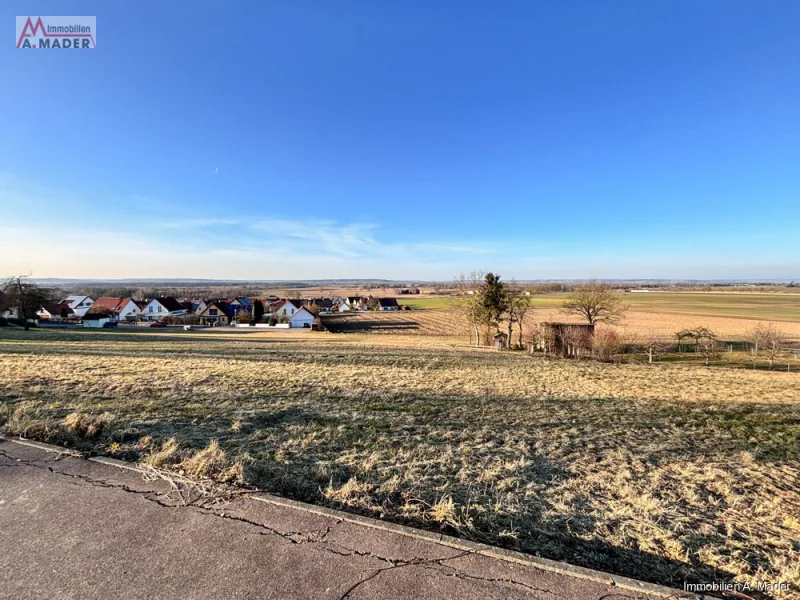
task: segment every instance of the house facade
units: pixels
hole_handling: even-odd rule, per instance
[[[253,310],[253,302],[249,298],[239,297],[233,300],[228,304],[229,310],[229,316],[234,319],[240,313],[252,314]]]
[[[270,311],[273,317],[277,318],[284,317],[288,317],[295,313],[302,306],[299,302],[296,306],[292,300],[280,300],[270,305]]]
[[[56,322],[76,316],[74,312],[67,304],[49,304],[41,307],[36,313],[37,317],[41,320],[53,322]]]
[[[168,316],[172,312],[183,312],[183,307],[174,297],[162,297],[149,300],[141,311],[142,319],[148,321],[157,321],[164,317]]]
[[[74,312],[76,316],[83,317],[92,306],[94,304],[94,300],[88,296],[74,295],[69,295],[61,302],[67,304]]]
[[[124,298],[117,309],[117,316],[119,320],[134,320],[141,312],[139,305],[131,298]]]
[[[345,299],[345,303],[349,306],[351,310],[361,311],[368,310],[369,306],[369,299],[364,297],[349,297]]]
[[[304,328],[302,327],[310,328],[314,322],[315,318],[313,314],[308,309],[301,307],[291,315],[288,317],[290,328]]]
[[[230,322],[229,311],[229,307],[227,303],[219,301],[205,303],[204,309],[198,314],[201,324],[208,325],[214,324],[217,325],[228,325]]]
[[[112,320],[134,320],[141,310],[138,304],[131,298],[102,297],[95,300],[92,309],[102,309],[110,312],[112,316]]]
[[[399,306],[397,302],[396,298],[379,298],[378,301],[378,309],[381,311],[395,311],[400,310]]]

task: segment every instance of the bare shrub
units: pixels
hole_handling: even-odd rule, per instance
[[[592,343],[592,349],[596,358],[605,362],[610,362],[614,360],[615,356],[619,353],[622,346],[622,340],[620,334],[611,329],[604,328],[596,330]]]

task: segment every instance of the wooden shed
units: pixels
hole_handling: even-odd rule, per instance
[[[504,349],[508,347],[508,334],[498,331],[494,336],[494,345],[496,349],[500,350]]]

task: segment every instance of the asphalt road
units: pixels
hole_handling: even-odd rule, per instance
[[[646,593],[482,554],[475,549],[454,547],[375,526],[367,526],[332,514],[319,515],[306,508],[259,501],[248,495],[202,495],[199,489],[178,491],[166,480],[145,478],[138,472],[0,440],[0,598],[33,599],[281,598],[336,599],[527,599],[614,600],[665,597],[654,592]]]

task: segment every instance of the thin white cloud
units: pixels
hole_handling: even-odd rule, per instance
[[[201,218],[197,219],[175,219],[167,221],[154,223],[158,226],[171,229],[183,229],[204,228],[218,226],[228,226],[239,225],[240,221],[233,219],[209,218]]]

